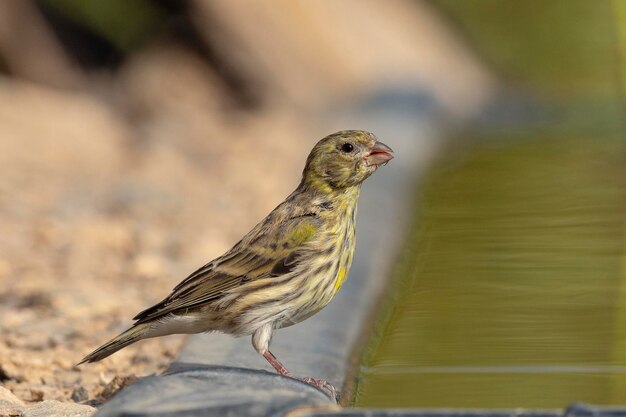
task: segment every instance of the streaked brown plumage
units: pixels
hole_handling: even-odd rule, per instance
[[[81,363],[99,361],[120,349],[142,339],[177,333],[193,333],[217,331],[239,336],[252,334],[253,346],[261,354],[283,375],[292,376],[268,350],[273,330],[292,325],[309,317],[328,304],[345,280],[352,261],[355,244],[354,227],[357,201],[361,183],[381,165],[392,159],[391,149],[379,142],[373,134],[363,131],[342,131],[328,136],[317,143],[308,157],[301,182],[294,192],[246,235],[229,251],[198,269],[175,287],[171,294],[159,303],[141,312],[135,317],[136,323],[129,329],[85,357]],[[334,396],[334,388],[325,381],[303,378],[308,383],[328,389]]]

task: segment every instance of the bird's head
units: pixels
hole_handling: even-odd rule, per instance
[[[381,166],[393,159],[393,151],[386,145],[378,141],[375,135],[366,131],[354,130],[347,130],[335,133],[325,137],[315,145],[308,157],[303,174],[303,180],[306,184],[329,186],[336,189],[340,189],[359,185]]]

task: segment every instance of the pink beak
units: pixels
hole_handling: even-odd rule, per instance
[[[370,152],[365,158],[369,166],[373,165],[377,166],[385,164],[395,157],[393,155],[393,150],[382,142],[376,142],[374,146],[372,147]]]

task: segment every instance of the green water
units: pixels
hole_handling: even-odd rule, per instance
[[[576,400],[600,404],[626,404],[626,165],[624,141],[596,134],[578,138],[558,132],[538,131],[507,137],[503,133],[477,134],[480,140],[475,146],[443,159],[422,186],[413,229],[395,271],[397,285],[377,325],[377,333],[370,340],[356,388],[356,406],[403,407],[481,407],[496,408],[529,407],[547,408],[562,407]]]
[[[392,275],[393,281],[368,340],[353,393],[355,405],[376,407],[561,408],[575,401],[626,405],[626,128],[624,89],[626,85],[626,0],[429,0],[430,5],[477,56],[500,78],[504,90],[527,99],[527,123],[512,123],[498,105],[486,120],[462,132],[417,190],[416,216]]]

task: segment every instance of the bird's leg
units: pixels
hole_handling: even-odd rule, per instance
[[[268,350],[263,353],[263,357],[272,365],[279,374],[285,376],[289,377],[293,377],[293,376],[282,364],[269,350]]]
[[[318,388],[327,390],[330,394],[332,399],[336,402],[336,390],[334,386],[325,380],[308,377],[299,378],[290,373],[274,355],[268,350],[263,353],[263,357],[272,365],[279,374],[288,377],[300,380],[308,384]]]
[[[318,388],[327,390],[330,394],[333,400],[336,401],[336,390],[334,386],[325,380],[314,379],[309,377],[301,378],[296,377],[287,370],[282,364],[269,350],[269,346],[273,331],[273,329],[270,323],[268,323],[258,328],[252,335],[252,343],[256,351],[264,357],[274,368],[280,375],[299,380]]]

